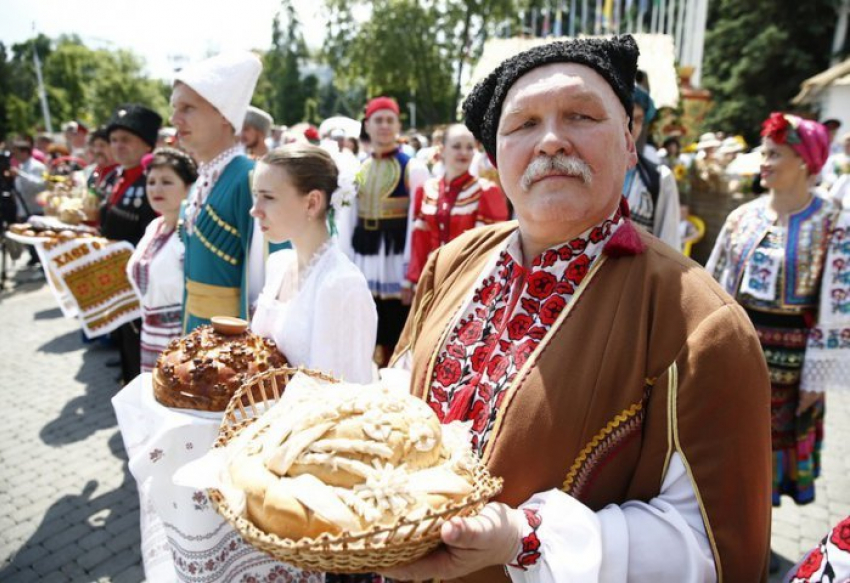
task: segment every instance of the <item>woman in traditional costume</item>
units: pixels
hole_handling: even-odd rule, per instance
[[[181,205],[198,176],[196,163],[188,154],[172,148],[160,148],[155,151],[147,169],[146,185],[148,201],[153,209],[160,215],[149,224],[127,265],[128,277],[141,301],[142,314],[141,333],[141,372],[149,372],[153,369],[160,354],[172,339],[180,337],[182,330],[182,303],[184,291],[183,261],[184,247],[180,237],[175,235]]]
[[[294,248],[273,253],[268,257],[265,285],[259,297],[251,326],[254,332],[274,340],[291,365],[316,369],[351,382],[366,383],[373,381],[372,357],[377,331],[377,312],[365,277],[338,247],[336,237],[332,236],[334,207],[340,205],[348,187],[340,184],[338,168],[330,154],[322,148],[305,144],[290,144],[266,154],[258,164],[253,183],[255,202],[250,214],[258,220],[265,236],[272,242],[290,241]]]
[[[415,191],[411,240],[411,257],[406,278],[414,285],[418,282],[424,266],[431,252],[472,228],[507,220],[509,215],[507,200],[498,185],[488,180],[471,175],[469,170],[476,152],[475,138],[465,125],[457,124],[449,127],[443,135],[443,153],[445,173],[442,177],[428,180]]]
[[[740,207],[731,213],[719,235],[706,268],[745,309],[757,331],[771,375],[773,475],[772,505],[779,506],[782,493],[791,496],[798,505],[814,501],[814,479],[819,475],[824,411],[823,386],[801,386],[801,375],[806,357],[809,331],[817,321],[826,255],[838,216],[838,207],[814,194],[813,177],[817,176],[828,156],[827,130],[819,123],[780,113],[773,113],[762,127],[763,144],[761,182],[769,194]]]

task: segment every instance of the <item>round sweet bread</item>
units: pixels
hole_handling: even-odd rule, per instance
[[[153,387],[156,400],[169,407],[209,411],[224,411],[236,390],[248,379],[258,373],[285,365],[286,361],[273,340],[266,339],[245,330],[232,334],[220,334],[210,325],[198,328],[185,337],[173,340],[160,356],[153,372]]]
[[[468,439],[459,447],[458,438],[444,439],[446,429],[426,403],[410,395],[374,386],[353,387],[350,394],[337,387],[316,387],[315,396],[290,403],[261,417],[230,444],[229,472],[233,485],[244,493],[247,518],[262,530],[290,539],[314,538],[320,535],[363,532],[373,525],[392,526],[402,518],[416,519],[431,509],[440,509],[448,502],[460,499],[472,490],[471,457]]]

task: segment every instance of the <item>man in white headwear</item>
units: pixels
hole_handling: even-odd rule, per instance
[[[246,153],[251,159],[258,160],[269,151],[266,142],[273,123],[273,119],[271,115],[263,110],[253,106],[249,106],[245,116],[240,136],[241,142],[246,147]]]
[[[221,54],[188,66],[177,74],[171,98],[172,111],[171,122],[176,128],[180,144],[192,154],[199,163],[199,175],[183,211],[184,267],[186,280],[183,323],[185,333],[208,322],[212,316],[233,316],[247,318],[251,297],[259,293],[262,283],[264,245],[261,234],[254,232],[254,222],[248,213],[253,203],[249,178],[255,163],[241,153],[236,133],[241,131],[253,91],[262,68],[259,58],[247,51]],[[253,255],[248,254],[254,238]]]

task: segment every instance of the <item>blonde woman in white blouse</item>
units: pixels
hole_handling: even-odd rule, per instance
[[[265,283],[250,326],[254,332],[274,340],[291,365],[316,369],[351,382],[366,383],[374,380],[372,359],[377,331],[377,312],[364,276],[339,248],[331,233],[334,209],[331,202],[338,187],[339,172],[333,158],[322,148],[305,144],[291,144],[272,151],[259,161],[254,173],[253,190],[256,200],[250,214],[256,218],[263,233],[273,243],[289,240],[294,248],[273,253],[268,258]]]

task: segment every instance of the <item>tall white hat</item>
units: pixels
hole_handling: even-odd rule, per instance
[[[241,131],[246,112],[262,69],[261,61],[255,54],[245,51],[234,51],[223,53],[189,65],[177,73],[174,83],[181,82],[189,86],[217,109],[233,127],[235,131]]]

